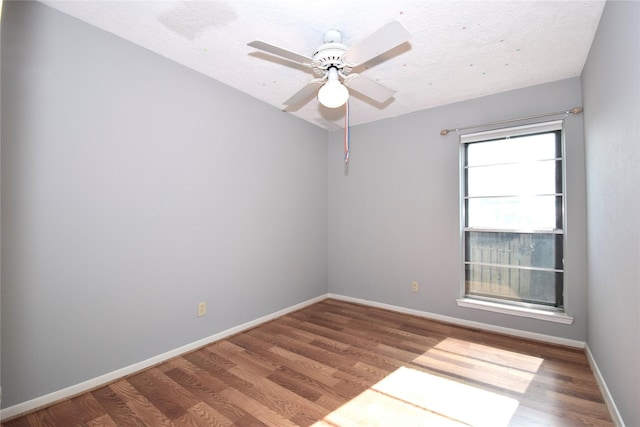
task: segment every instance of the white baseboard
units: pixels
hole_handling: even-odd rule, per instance
[[[611,394],[608,388],[593,356],[587,344],[585,350],[588,361],[602,394],[615,426],[618,427],[625,427],[624,422],[619,412]]]
[[[238,333],[318,302],[328,298],[325,294],[237,326],[172,350],[145,360],[83,382],[0,410],[0,421],[34,410],[108,384],[121,378],[135,373],[196,349]]]
[[[375,307],[426,318],[466,327],[498,333],[523,338],[581,349],[585,348],[585,342],[547,335],[481,323],[422,311],[377,302],[330,293],[327,297],[339,300]]]

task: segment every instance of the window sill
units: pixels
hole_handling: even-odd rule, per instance
[[[457,300],[458,306],[489,311],[516,316],[532,318],[540,320],[566,324],[572,324],[574,319],[564,313],[554,312],[523,307],[519,307],[487,301],[481,301],[473,299],[462,298]]]

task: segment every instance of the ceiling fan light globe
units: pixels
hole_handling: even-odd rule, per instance
[[[336,108],[345,104],[350,96],[347,88],[343,84],[338,81],[329,81],[323,85],[318,92],[318,99],[321,104],[328,108]]]

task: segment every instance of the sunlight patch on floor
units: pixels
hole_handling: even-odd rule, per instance
[[[456,376],[519,393],[525,393],[543,362],[542,358],[535,357],[457,339],[447,338],[422,355],[415,358],[412,363],[442,372],[446,372]]]
[[[507,426],[519,404],[517,400],[421,371],[405,367],[401,367],[370,388],[328,415],[321,421],[313,425],[317,427],[322,426],[400,426],[404,427],[421,426],[479,426],[496,427]]]
[[[436,349],[461,354],[474,359],[489,362],[498,365],[512,368],[528,372],[535,373],[538,371],[543,361],[542,358],[514,352],[463,340],[452,338],[446,338],[434,347]]]

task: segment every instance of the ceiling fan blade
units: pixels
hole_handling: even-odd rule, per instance
[[[248,42],[248,46],[256,48],[272,54],[274,54],[304,65],[310,66],[312,62],[312,58],[306,56],[286,49],[275,46],[265,42],[259,41],[254,41],[249,43]]]
[[[288,106],[292,106],[304,103],[304,102],[308,101],[311,96],[315,94],[324,83],[324,79],[320,78],[318,79],[314,79],[309,82],[289,98],[283,104]]]
[[[355,66],[362,64],[399,45],[405,42],[411,38],[411,34],[397,21],[392,21],[375,32],[363,40],[352,46],[344,55],[345,62]]]
[[[396,91],[386,87],[368,78],[360,76],[359,74],[350,74],[345,80],[345,85],[350,88],[370,98],[379,103],[384,103],[394,95]]]

